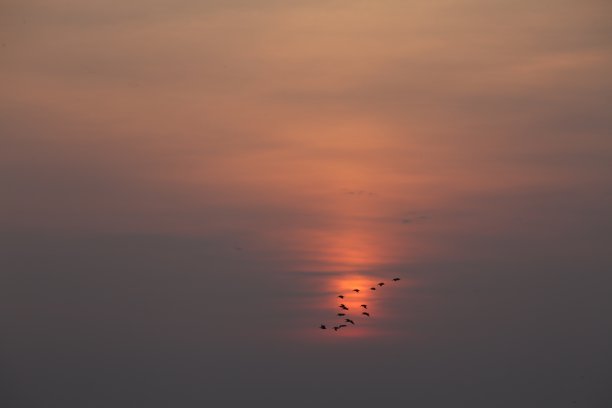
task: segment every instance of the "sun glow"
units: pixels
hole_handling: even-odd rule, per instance
[[[321,271],[330,272],[343,272],[352,274],[348,276],[354,276],[355,271],[365,271],[374,269],[382,264],[385,257],[380,248],[375,245],[375,237],[359,231],[336,231],[324,232],[318,231],[316,232],[309,232],[304,235],[304,241],[309,248],[308,256],[310,261],[315,261]]]

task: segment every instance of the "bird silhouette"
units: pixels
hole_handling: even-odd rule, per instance
[[[344,321],[348,324],[346,324],[338,324],[332,327],[336,332],[349,324],[356,325],[355,321],[349,318],[345,318]],[[346,317],[348,314],[343,312],[350,310],[344,303],[340,303],[338,307],[342,309],[342,312],[338,312],[336,316],[342,317]],[[368,305],[362,303],[359,307],[363,308],[363,312],[360,313],[368,318],[372,315],[366,310],[368,310]],[[368,288],[373,291],[379,288],[384,286],[387,282],[377,282],[372,287]],[[321,324],[319,329],[329,329],[325,324]],[[340,299],[345,299],[346,295],[341,294],[336,297]],[[351,290],[356,293],[360,293],[361,289],[356,288]],[[394,277],[396,278],[390,279],[394,282],[402,280],[398,277]]]

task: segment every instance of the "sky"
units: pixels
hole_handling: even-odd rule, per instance
[[[463,0],[207,1],[179,0],[83,1],[3,0],[0,4],[0,392],[0,404],[6,408],[73,407],[360,407],[383,406],[499,408],[610,407],[612,362],[612,251],[612,3],[606,0]],[[333,331],[343,301],[357,325]],[[368,303],[369,318],[358,313],[362,302]],[[373,292],[368,288],[380,281],[387,283]]]

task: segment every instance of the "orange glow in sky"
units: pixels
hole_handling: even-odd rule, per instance
[[[303,313],[337,307],[335,296],[357,287],[364,289],[344,302],[352,307],[364,298],[378,308],[364,325],[374,325],[374,314],[384,315],[379,290],[370,292],[370,284],[401,274],[405,286],[414,264],[428,259],[446,263],[472,253],[459,247],[502,234],[519,234],[549,216],[548,225],[526,235],[551,233],[569,217],[548,210],[570,197],[586,197],[594,209],[574,212],[596,214],[610,183],[609,91],[612,54],[602,44],[609,22],[590,2],[574,2],[577,14],[544,3],[519,1],[507,8],[488,2],[422,1],[318,2],[231,2],[181,2],[150,10],[142,0],[111,7],[101,0],[54,5],[14,1],[2,40],[0,72],[1,100],[2,226],[4,230],[163,236],[201,238],[219,253],[234,246],[244,247],[249,266],[273,259],[283,273],[301,272],[310,296],[332,296],[321,303],[303,299]],[[562,192],[566,194],[539,212],[531,207]],[[257,273],[272,275],[267,264]],[[479,258],[494,252],[478,249]]]
[[[2,406],[10,407],[341,407],[612,407],[608,386],[612,364],[612,91],[612,0],[0,0],[0,302]]]

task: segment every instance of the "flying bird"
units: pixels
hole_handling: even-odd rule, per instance
[[[343,303],[338,306],[344,311],[336,314],[340,317],[345,317],[347,314],[343,312],[350,309]],[[369,305],[363,304],[359,306],[365,310],[361,314],[369,318],[371,315],[367,310]],[[377,286],[382,288],[385,284],[385,282],[378,282],[373,286],[368,289],[373,290],[371,291],[377,290]],[[347,324],[339,324],[332,327],[336,332],[342,328],[347,326]],[[344,321],[353,325],[357,325],[353,320],[349,318],[345,318]],[[393,283],[402,280],[398,277],[392,279]],[[321,324],[319,329],[328,329],[325,324]],[[337,298],[344,299],[346,295],[339,294],[341,295],[337,295]],[[351,291],[358,293],[362,290],[356,288]],[[242,249],[243,248],[235,247],[238,249]]]

